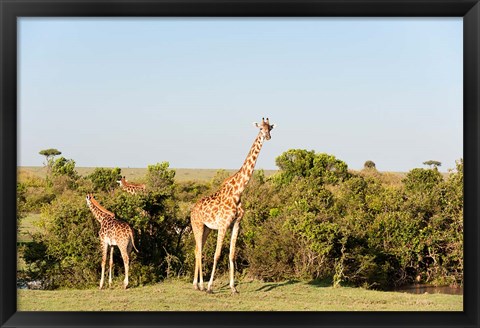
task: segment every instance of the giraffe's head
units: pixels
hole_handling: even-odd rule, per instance
[[[89,193],[87,193],[86,198],[87,205],[91,206],[90,205],[91,203],[91,199],[93,199],[93,194]]]
[[[273,124],[270,124],[269,122],[269,118],[266,119],[266,121],[263,117],[261,123],[254,122],[253,125],[260,129],[261,132],[266,140],[270,140],[271,138],[270,131],[277,125]]]
[[[100,211],[109,216],[114,218],[115,216],[115,214],[107,210],[99,204],[97,200],[94,198],[93,193],[87,193],[86,197],[86,201],[89,208],[93,211],[93,208]]]
[[[126,180],[124,175],[122,178],[121,176],[119,180],[117,180],[117,182],[120,186],[124,185]]]

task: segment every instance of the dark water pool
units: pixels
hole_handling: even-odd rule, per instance
[[[403,286],[395,289],[392,291],[409,293],[416,294],[425,294],[423,293],[435,294],[440,293],[440,294],[463,295],[463,287],[441,286],[436,286],[417,284],[412,284],[414,285]]]

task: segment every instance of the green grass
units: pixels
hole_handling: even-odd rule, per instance
[[[17,269],[19,270],[24,269],[26,265],[22,255],[23,253],[23,246],[33,241],[32,235],[40,230],[36,225],[36,221],[37,223],[40,218],[40,214],[30,213],[25,217],[20,220],[20,222],[17,237],[18,254],[17,259]]]
[[[360,288],[334,287],[295,281],[288,281],[277,283],[265,283],[247,280],[238,283],[239,294],[231,295],[227,279],[221,277],[216,280],[215,292],[211,294],[194,290],[189,280],[172,279],[150,286],[125,289],[120,289],[120,283],[115,288],[100,290],[96,289],[43,291],[37,290],[18,290],[18,311],[226,311],[384,311],[463,311],[463,297],[458,295],[432,294],[423,294],[419,295],[395,292],[370,291]]]
[[[28,215],[20,220],[20,224],[17,237],[17,242],[21,243],[30,242],[32,241],[32,234],[38,232],[39,228],[34,224],[40,219],[40,214],[33,213],[29,213]]]

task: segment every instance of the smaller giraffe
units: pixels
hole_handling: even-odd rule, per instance
[[[100,238],[102,249],[102,268],[100,284],[100,289],[103,289],[106,262],[108,249],[110,246],[109,277],[109,286],[111,286],[112,280],[113,250],[114,250],[113,246],[116,245],[120,250],[124,264],[125,270],[124,288],[127,288],[128,284],[129,264],[129,257],[132,247],[138,252],[139,252],[134,243],[133,231],[127,223],[116,219],[115,214],[109,211],[99,204],[92,194],[87,194],[86,201],[89,208],[95,218],[100,224],[99,236]]]
[[[131,183],[127,182],[125,176],[124,176],[119,180],[117,180],[117,181],[123,190],[130,194],[135,195],[139,192],[143,192],[147,189],[146,188],[145,184],[141,184]],[[138,210],[141,214],[142,215],[148,218],[150,218],[151,217],[149,213],[145,210],[140,208],[138,208]]]
[[[136,192],[143,192],[147,189],[146,188],[145,184],[141,184],[131,183],[127,182],[125,176],[124,176],[119,180],[117,181],[122,189],[129,193],[133,195],[136,194],[138,193]]]

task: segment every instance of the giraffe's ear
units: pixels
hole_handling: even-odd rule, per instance
[[[258,128],[261,126],[256,122],[251,123],[254,124],[252,125]]]
[[[274,124],[270,125],[270,128],[271,130],[277,127],[277,124]]]

